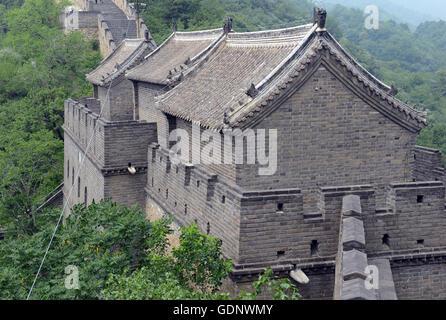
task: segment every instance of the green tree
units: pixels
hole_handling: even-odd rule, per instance
[[[100,294],[110,274],[122,274],[127,269],[134,269],[140,265],[144,265],[144,261],[157,235],[153,231],[153,226],[145,217],[143,213],[135,208],[129,209],[115,204],[109,201],[104,201],[98,204],[92,204],[87,208],[83,205],[76,206],[71,211],[71,215],[66,219],[66,223],[59,228],[35,286],[31,298],[38,299],[97,299],[102,298]],[[0,245],[0,299],[24,299],[33,281],[55,226],[60,214],[60,209],[52,209],[44,212],[36,217],[36,225],[39,230],[31,235],[25,234],[14,237],[10,235]],[[65,285],[65,268],[70,265],[77,266],[79,271],[79,290],[66,290]],[[7,277],[14,272],[14,277]]]
[[[61,159],[63,144],[54,138],[51,132],[43,130],[32,134],[27,134],[23,132],[12,132],[7,135],[1,135],[0,143],[3,147],[0,151],[0,224],[16,234],[32,234],[38,230],[35,221],[35,210],[39,204],[43,203],[45,197],[61,179]]]
[[[64,100],[70,97],[79,97],[89,95],[92,87],[85,81],[85,74],[94,69],[100,59],[100,55],[93,47],[92,43],[86,42],[81,32],[75,32],[65,35],[60,28],[58,17],[62,7],[66,2],[56,2],[52,0],[27,0],[23,1],[7,1],[0,5],[0,226],[18,234],[25,233],[29,234],[36,231],[34,211],[44,200],[46,195],[61,183],[63,167],[63,132],[62,128]]]
[[[169,220],[165,219],[152,224],[138,208],[129,209],[107,200],[97,204],[75,206],[56,234],[50,250],[34,288],[32,299],[92,299],[113,298],[163,298],[176,299],[181,298],[214,297],[222,281],[230,270],[231,262],[222,258],[220,244],[217,239],[202,234],[195,225],[183,229],[179,248],[174,249],[173,253],[168,253]],[[47,210],[36,216],[34,221],[36,229],[33,233],[25,233],[17,235],[8,234],[6,240],[0,243],[0,299],[24,299],[31,285],[61,212],[58,208]],[[72,265],[79,269],[79,289],[67,290],[65,286],[65,268]],[[192,264],[182,269],[175,266],[187,262]],[[195,276],[197,272],[204,272],[200,277]],[[189,277],[185,273],[193,275]]]

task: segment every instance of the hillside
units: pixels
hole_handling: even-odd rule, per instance
[[[62,9],[62,5],[57,5],[51,0],[27,0],[22,6],[19,2],[7,1],[0,5],[0,25],[4,26],[0,34],[0,224],[18,232],[31,233],[35,228],[31,212],[44,201],[44,197],[60,183],[63,169],[63,133],[62,129],[64,101],[68,97],[89,95],[91,89],[84,80],[85,73],[94,68],[101,59],[93,43],[85,42],[81,33],[75,32],[69,35],[64,35],[59,26],[58,14]]]
[[[342,5],[351,8],[357,8],[363,10],[370,5],[376,5],[380,10],[380,18],[384,20],[392,20],[403,23],[407,23],[415,27],[424,22],[441,19],[446,20],[446,9],[445,2],[441,0],[430,0],[422,2],[410,0],[376,0],[372,2],[365,0],[325,0],[324,3],[329,9],[334,5]]]

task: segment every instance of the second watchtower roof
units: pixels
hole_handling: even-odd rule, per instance
[[[223,30],[221,29],[191,32],[175,32],[161,45],[153,52],[146,57],[144,62],[127,73],[127,77],[132,80],[147,82],[156,84],[165,85],[169,84],[169,76],[180,73],[214,46],[217,41],[223,36]]]

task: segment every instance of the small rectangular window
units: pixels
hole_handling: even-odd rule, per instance
[[[311,252],[311,256],[317,255],[319,251],[319,244],[317,240],[312,240],[311,245],[311,249],[310,247]]]

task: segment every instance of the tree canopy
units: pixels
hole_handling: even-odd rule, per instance
[[[172,222],[167,218],[151,223],[142,212],[136,208],[127,208],[107,200],[87,207],[83,205],[75,206],[55,236],[32,293],[31,299],[147,299],[230,299],[229,294],[221,291],[222,281],[226,278],[232,267],[232,261],[223,258],[220,240],[202,233],[195,224],[181,230],[179,246],[171,248],[167,236],[172,233],[168,225]],[[26,299],[61,212],[61,208],[45,210],[35,218],[36,228],[33,233],[17,235],[9,233],[4,241],[0,242],[0,299]],[[265,274],[260,278],[253,292],[242,292],[238,299],[254,299],[261,295],[264,289],[270,290],[274,299],[300,299],[296,287],[286,279],[276,280],[271,270],[266,270]],[[74,282],[67,281],[74,269],[78,278],[77,287],[71,286]]]

